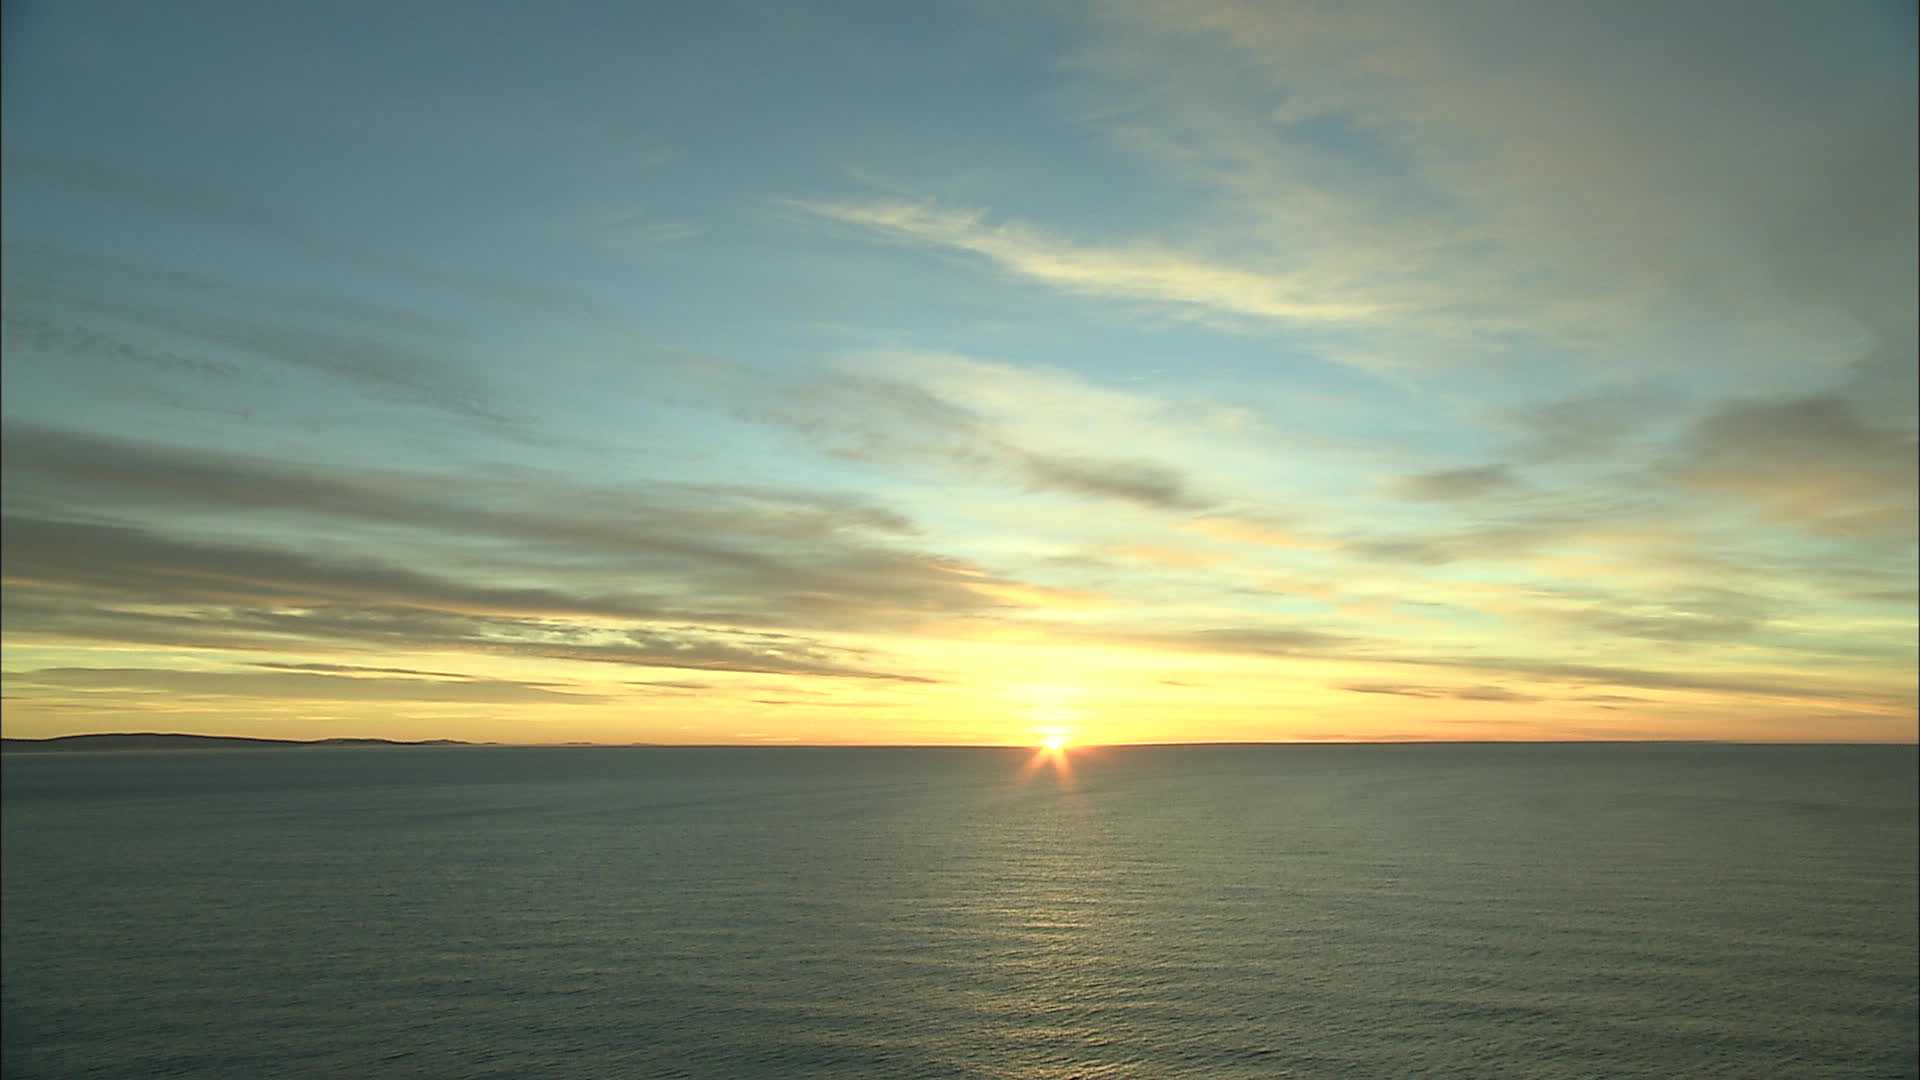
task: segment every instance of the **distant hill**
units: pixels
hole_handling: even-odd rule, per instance
[[[0,753],[31,753],[298,748],[327,747],[400,747],[481,745],[454,740],[440,739],[409,742],[374,738],[331,738],[315,740],[293,740],[164,733],[104,733],[62,736],[44,739],[0,738]]]

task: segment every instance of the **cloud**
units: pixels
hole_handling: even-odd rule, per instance
[[[356,594],[294,597],[293,590],[275,582],[213,582],[197,592],[173,581],[167,590],[142,590],[135,581],[121,588],[83,588],[79,582],[8,579],[4,610],[10,644],[88,641],[222,652],[441,653],[732,673],[927,683],[931,678],[879,669],[865,662],[865,654],[815,638],[709,625],[633,625],[553,617],[478,613],[418,605],[420,596],[391,596],[381,603]],[[351,672],[381,670],[371,665],[316,663],[285,670],[357,679]]]
[[[1493,677],[1564,686],[1686,691],[1753,698],[1844,703],[1896,713],[1914,708],[1910,670],[1864,676],[1857,671],[1829,679],[1806,675],[1800,669],[1750,669],[1702,666],[1696,661],[1677,663],[1673,669],[1535,658],[1522,656],[1449,652],[1440,646],[1429,652],[1416,651],[1419,643],[1294,626],[1233,626],[1185,630],[1077,635],[1114,646],[1263,657],[1308,662],[1465,671]],[[1354,692],[1456,697],[1466,700],[1519,702],[1532,695],[1498,686],[1446,688],[1384,680],[1360,680],[1343,687]]]
[[[181,540],[131,528],[11,517],[4,526],[9,636],[12,640],[78,638],[205,648],[283,650],[299,639],[337,642],[350,647],[486,653],[633,666],[923,682],[929,679],[863,667],[853,652],[812,639],[727,626],[749,621],[744,614],[727,619],[681,610],[647,597],[577,595],[555,588],[504,589],[479,586],[368,561],[339,561],[272,549]],[[961,588],[970,609],[1004,604]],[[619,629],[621,621],[655,624]]]
[[[1898,351],[1911,337],[1914,283],[1915,127],[1910,17],[1867,6],[1830,19],[1797,4],[1700,3],[1662,16],[1658,32],[1630,5],[1588,5],[1576,13],[1497,6],[1379,8],[1200,0],[1192,3],[1094,3],[1088,40],[1065,69],[1079,79],[1068,93],[1100,135],[1210,193],[1179,225],[1193,248],[1226,250],[1250,266],[1277,255],[1299,280],[1366,283],[1363,296],[1392,314],[1321,345],[1331,356],[1374,369],[1425,370],[1452,364],[1538,364],[1544,354],[1667,376],[1672,355],[1790,385],[1812,368],[1841,372],[1866,348]]]
[[[1107,639],[1117,643],[1128,642],[1176,650],[1276,657],[1305,657],[1334,655],[1364,643],[1349,635],[1301,627],[1230,626],[1148,634],[1118,635]]]
[[[101,296],[139,297],[169,305],[190,304],[201,306],[222,304],[287,313],[375,333],[400,335],[410,340],[448,345],[469,343],[470,338],[459,324],[392,302],[332,292],[272,289],[173,266],[111,258],[28,241],[4,243],[0,248],[9,277],[0,287],[51,303],[70,303],[83,310],[96,311]]]
[[[1511,455],[1523,461],[1542,464],[1592,462],[1607,458],[1632,441],[1664,428],[1683,402],[1675,389],[1658,394],[1645,387],[1601,389],[1575,394],[1498,415],[1495,420],[1518,436]]]
[[[155,588],[186,573],[201,579],[261,559],[260,579],[335,590],[334,595],[395,596],[467,610],[625,617],[676,615],[735,622],[754,621],[873,625],[936,612],[965,612],[1012,605],[1023,586],[1039,597],[1047,587],[1006,577],[970,563],[893,544],[915,529],[905,516],[860,497],[749,485],[655,484],[627,491],[583,488],[544,474],[473,476],[304,467],[8,424],[3,434],[7,505],[22,522],[15,576],[33,559],[59,561],[61,576],[84,581],[109,572],[129,544],[186,569],[135,583]],[[112,504],[122,515],[154,515],[169,519],[206,515],[284,534],[286,517],[302,519],[332,539],[326,559],[284,551],[189,551],[157,531],[83,524],[90,507]],[[526,576],[594,583],[565,588],[482,589],[433,574],[380,566],[396,548],[444,549],[450,543],[493,565],[492,580]],[[40,529],[71,530],[74,548],[41,538]],[[342,553],[358,547],[384,553],[347,567]],[[97,564],[67,557],[84,547],[100,547]]]
[[[554,690],[542,685],[499,679],[444,680],[353,676],[305,671],[260,673],[171,669],[62,667],[10,672],[7,679],[16,685],[88,692],[107,691],[163,694],[184,697],[232,697],[253,699],[460,703],[465,704],[535,704],[583,705],[604,703],[603,696]]]
[[[1386,683],[1355,683],[1343,685],[1339,688],[1347,691],[1357,693],[1430,698],[1446,696],[1444,692],[1436,688],[1424,686]]]
[[[365,559],[333,559],[271,548],[179,539],[136,528],[7,516],[4,531],[5,575],[10,586],[100,591],[149,603],[239,604],[278,608],[349,603],[368,605],[410,605],[453,614],[641,618],[671,616],[674,610],[649,597],[579,595],[552,588],[507,588],[475,585]]]
[[[1497,686],[1439,687],[1390,683],[1352,683],[1343,685],[1339,688],[1350,692],[1434,699],[1451,699],[1473,701],[1513,703],[1533,703],[1541,701],[1539,697],[1519,693]]]
[[[97,285],[50,287],[20,274],[7,286],[9,317],[29,334],[23,343],[70,364],[75,354],[205,375],[259,375],[259,360],[340,379],[378,396],[425,406],[490,426],[496,433],[526,436],[519,420],[500,406],[502,397],[473,373],[472,365],[460,366],[421,348],[406,336],[360,326],[310,325],[295,312],[280,308],[269,319],[220,311],[201,302],[177,296],[105,296]],[[131,336],[192,342],[192,356],[175,348],[130,342]],[[103,330],[114,326],[136,328],[132,333]]]
[[[1345,553],[1367,560],[1429,566],[1468,562],[1504,561],[1577,546],[1639,547],[1668,542],[1683,534],[1675,528],[1676,510],[1653,496],[1637,492],[1596,489],[1591,492],[1549,493],[1478,519],[1467,517],[1455,524],[1440,525],[1432,533],[1356,534],[1341,538],[1338,548]]]
[[[1207,260],[1166,248],[1143,246],[1116,247],[1074,244],[1024,226],[987,224],[981,211],[959,212],[905,203],[797,203],[800,208],[822,217],[874,231],[894,238],[985,257],[1005,271],[1067,291],[1093,296],[1155,303],[1225,315],[1294,324],[1345,323],[1375,318],[1387,313],[1384,305],[1297,273],[1259,271]]]
[[[890,671],[826,640],[772,636],[769,628],[800,627],[815,633],[913,628],[929,618],[1101,604],[1098,594],[1012,578],[965,560],[894,546],[915,531],[910,519],[861,498],[750,485],[659,484],[629,492],[583,489],[532,474],[484,480],[383,470],[314,468],[10,424],[4,431],[6,608],[9,641],[88,640],[213,650],[272,651],[318,644],[334,650],[424,650],[680,669],[925,682],[926,676]],[[99,505],[141,522],[99,520]]]
[[[1016,455],[1029,475],[1040,487],[1134,503],[1154,509],[1192,509],[1204,504],[1189,489],[1187,479],[1177,470],[1148,461],[1045,454],[1023,451]]]
[[[278,671],[307,672],[348,675],[389,674],[433,678],[460,679],[464,680],[478,677],[460,673],[401,668],[329,663],[291,663],[263,662],[252,662],[250,666]]]
[[[558,660],[689,670],[870,680],[901,683],[934,684],[940,680],[922,676],[875,670],[852,665],[856,654],[804,638],[787,635],[718,632],[689,628],[674,631],[632,630],[613,640],[557,641],[483,641],[475,644],[490,651]]]
[[[1475,686],[1456,690],[1452,696],[1462,700],[1498,702],[1526,703],[1539,701],[1539,698],[1515,692],[1499,686]]]
[[[1613,686],[1653,690],[1679,690],[1798,700],[1855,701],[1897,709],[1912,708],[1910,691],[1906,696],[1888,690],[1779,676],[1771,673],[1678,671],[1510,657],[1446,656],[1420,657],[1402,655],[1372,658],[1390,663],[1474,670],[1572,686]]]
[[[1517,482],[1504,464],[1450,469],[1420,473],[1400,478],[1395,485],[1396,490],[1406,497],[1419,500],[1442,501],[1473,499],[1512,488]]]
[[[1913,536],[1916,523],[1916,489],[1920,487],[1915,434],[1911,428],[1880,427],[1865,422],[1844,399],[1833,396],[1812,396],[1783,400],[1731,403],[1700,419],[1678,444],[1665,472],[1675,483],[1699,492],[1728,495],[1743,501],[1769,518],[1813,532],[1847,536]]]
[[[0,312],[0,322],[5,324],[9,348],[69,358],[77,354],[100,358],[119,364],[173,373],[215,378],[231,378],[242,374],[244,369],[235,363],[145,343],[138,343],[102,331],[98,326],[52,317],[22,308],[9,294],[4,310]]]
[[[1153,459],[1088,451],[1085,443],[1123,440],[1180,449],[1174,422],[1160,402],[1098,387],[1070,374],[936,354],[879,353],[857,357],[846,369],[814,381],[768,407],[766,417],[819,442],[838,456],[871,464],[927,462],[979,476],[1003,477],[1033,490],[1132,504],[1153,510],[1196,509],[1208,503],[1186,471]],[[1078,424],[1063,432],[1061,415],[1075,416]]]
[[[1584,603],[1566,606],[1537,606],[1521,609],[1521,613],[1536,618],[1587,627],[1606,634],[1676,643],[1723,642],[1750,639],[1765,626],[1772,613],[1770,605],[1760,597],[1724,589],[1695,587],[1648,599],[1615,593],[1598,596]]]

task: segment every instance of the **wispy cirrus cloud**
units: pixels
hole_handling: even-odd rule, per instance
[[[1224,0],[1194,3],[1099,4],[1077,67],[1108,108],[1089,108],[1094,126],[1230,198],[1234,220],[1325,274],[1360,265],[1424,298],[1426,307],[1470,314],[1483,330],[1602,333],[1628,309],[1662,321],[1683,305],[1719,317],[1741,310],[1779,329],[1833,300],[1870,320],[1890,302],[1911,309],[1914,98],[1903,90],[1911,55],[1872,20],[1829,20],[1796,5],[1696,5],[1647,34],[1643,15],[1613,6],[1559,11],[1334,8]],[[1742,20],[1741,48],[1723,48],[1726,19]],[[1834,79],[1832,65],[1845,64],[1858,77]],[[1789,349],[1812,339],[1793,332]]]
[[[1096,386],[1064,372],[1036,370],[958,356],[918,353],[872,353],[849,359],[841,369],[804,385],[765,407],[765,418],[800,433],[846,459],[881,465],[928,463],[1029,490],[1132,504],[1150,510],[1196,510],[1212,501],[1188,469],[1142,454],[1115,454],[1105,447],[1117,443],[1175,454],[1192,427],[1163,402]],[[1076,417],[1073,426],[1056,422],[1062,414]]]
[[[1292,324],[1345,324],[1377,318],[1389,313],[1390,305],[1367,299],[1358,288],[1292,272],[1249,269],[1164,247],[1076,244],[1027,226],[987,223],[985,212],[943,210],[932,206],[895,202],[869,203],[795,203],[815,215],[900,240],[984,257],[1004,271],[1067,291],[1105,298],[1147,302],[1219,315]]]

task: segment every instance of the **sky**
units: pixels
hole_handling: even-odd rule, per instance
[[[1916,741],[1916,48],[1912,3],[1300,4],[1189,0],[1114,4],[78,3],[5,9],[1,725],[14,738],[112,730],[516,742],[875,743],[1698,739]]]

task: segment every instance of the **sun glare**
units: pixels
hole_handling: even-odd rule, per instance
[[[1046,753],[1057,756],[1066,750],[1071,740],[1073,729],[1063,725],[1044,725],[1033,729],[1034,734],[1039,737],[1039,746]]]
[[[1069,750],[1073,729],[1060,726],[1047,726],[1034,729],[1034,733],[1038,738],[1037,748],[1028,762],[1025,771],[1029,775],[1042,770],[1049,771],[1069,786],[1072,781],[1072,762]]]

